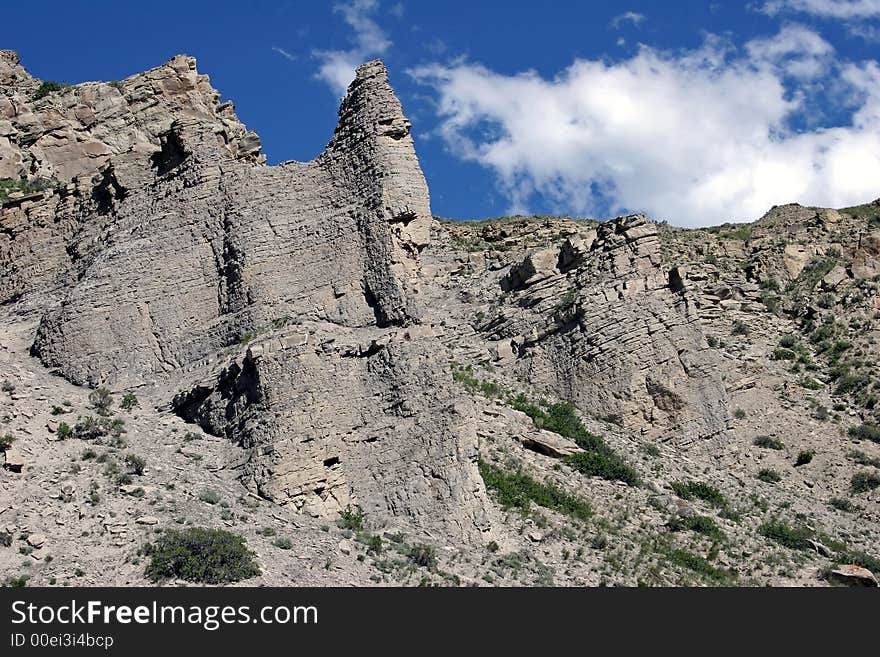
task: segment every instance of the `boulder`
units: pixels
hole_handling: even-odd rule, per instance
[[[830,571],[829,578],[840,583],[855,586],[878,587],[878,580],[870,570],[856,565],[842,565]]]
[[[10,446],[5,451],[5,461],[4,466],[6,469],[16,473],[20,473],[25,463],[24,457],[18,449],[14,446]]]
[[[41,534],[31,534],[27,537],[26,541],[29,546],[35,549],[41,548],[45,543],[47,539],[45,535]]]

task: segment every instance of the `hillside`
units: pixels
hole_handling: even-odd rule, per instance
[[[324,152],[312,161],[267,166],[260,144],[187,55],[125,80],[63,87],[32,78],[11,51],[0,51],[0,435],[9,435],[0,480],[0,580],[33,585],[145,585],[161,538],[189,528],[225,529],[244,538],[261,574],[240,580],[249,585],[675,585],[810,586],[875,583],[880,571],[880,375],[877,371],[880,329],[880,202],[838,210],[789,205],[776,207],[754,223],[694,230],[656,224],[640,214],[600,221],[552,217],[510,217],[477,223],[434,218],[407,119],[379,60],[362,65],[339,109],[339,123]]]

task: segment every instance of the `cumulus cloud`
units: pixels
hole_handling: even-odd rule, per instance
[[[746,49],[753,62],[757,65],[761,64],[779,67],[791,76],[803,78],[814,78],[823,74],[832,63],[831,58],[835,49],[817,33],[800,25],[789,25],[782,28],[778,34],[768,38],[756,39],[747,43]]]
[[[314,54],[321,62],[316,76],[326,82],[338,96],[344,95],[350,82],[354,79],[356,68],[366,60],[385,54],[392,44],[386,33],[374,19],[379,6],[378,0],[352,0],[351,2],[334,5],[334,11],[340,14],[345,22],[353,31],[352,47],[346,50],[316,50]]]
[[[818,35],[800,26],[788,26],[771,38],[752,41],[739,49],[723,39],[710,36],[698,50],[670,53],[643,46],[633,57],[619,62],[578,60],[550,80],[531,72],[506,76],[474,63],[431,64],[410,71],[416,80],[436,90],[440,120],[437,131],[453,154],[493,169],[510,200],[510,211],[526,211],[537,193],[561,210],[596,216],[640,210],[678,225],[697,226],[757,218],[773,205],[792,201],[840,208],[880,196],[880,68],[876,62],[858,64],[834,63],[833,48]],[[837,86],[846,93],[848,111],[845,125],[797,130],[812,111],[811,85],[833,65]]]
[[[761,11],[771,15],[775,15],[786,11],[803,13],[826,18],[843,19],[851,19],[880,17],[880,0],[769,0],[761,5]]]

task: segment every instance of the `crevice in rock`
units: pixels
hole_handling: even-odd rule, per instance
[[[152,166],[156,168],[158,176],[163,176],[176,168],[186,160],[189,155],[178,135],[173,129],[159,136],[160,137],[161,150],[153,155],[151,157]]]

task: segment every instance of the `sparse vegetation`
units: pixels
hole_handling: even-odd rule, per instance
[[[757,479],[763,482],[772,484],[780,482],[782,480],[782,476],[775,470],[771,469],[761,469],[757,475]]]
[[[604,479],[621,481],[635,487],[640,481],[637,471],[611,450],[605,451],[592,450],[573,454],[565,457],[563,461],[583,475],[599,477]]]
[[[134,407],[140,406],[138,400],[135,394],[128,392],[123,395],[121,402],[119,407],[126,411],[131,411]]]
[[[32,101],[37,101],[47,96],[51,93],[60,91],[70,87],[70,85],[66,83],[62,83],[52,80],[48,80],[42,82],[32,96]]]
[[[728,570],[715,567],[706,559],[688,550],[667,545],[660,545],[657,551],[670,565],[690,571],[715,585],[726,586],[732,585],[736,579],[734,574]]]
[[[796,550],[807,550],[812,548],[810,540],[814,538],[815,532],[803,526],[793,527],[780,520],[774,520],[763,523],[759,528],[759,533],[763,536],[785,547]]]
[[[477,378],[474,373],[472,366],[462,366],[456,363],[451,364],[453,380],[465,387],[471,393],[480,393],[487,397],[493,398],[498,397],[508,392],[495,381],[482,380]]]
[[[795,466],[798,467],[811,463],[814,457],[814,451],[810,450],[803,450],[798,453],[795,463]]]
[[[430,570],[434,570],[437,565],[437,559],[435,547],[422,544],[410,546],[407,557],[416,566]]]
[[[844,512],[852,513],[858,510],[858,507],[849,500],[845,498],[834,497],[829,500],[829,504],[831,507]]]
[[[205,489],[199,496],[199,500],[208,504],[214,505],[219,503],[222,500],[218,492],[212,489]]]
[[[738,320],[740,319],[734,321],[731,332],[735,336],[747,336],[751,333],[751,329],[749,325],[742,320]]]
[[[852,450],[847,453],[847,457],[849,458],[859,465],[871,466],[880,469],[880,458],[872,457],[862,451],[856,450]]]
[[[364,515],[360,508],[349,506],[340,513],[340,517],[337,523],[340,528],[357,532],[364,530]]]
[[[503,508],[518,508],[521,512],[529,513],[532,504],[546,508],[583,520],[589,518],[592,512],[590,506],[586,501],[565,492],[552,484],[542,483],[521,472],[506,472],[481,460],[479,464],[480,472],[488,490],[492,492]]]
[[[708,503],[717,508],[725,508],[729,506],[726,497],[715,487],[700,481],[690,481],[686,482],[673,482],[671,485],[675,493],[681,498],[687,500],[699,499]]]
[[[130,474],[137,475],[143,475],[147,462],[143,457],[133,454],[127,454],[124,458],[124,462],[128,468]]]
[[[862,471],[853,475],[851,481],[851,488],[853,493],[865,493],[880,487],[880,476],[876,472]]]
[[[849,427],[848,434],[852,437],[861,440],[868,440],[873,442],[880,443],[880,426],[869,422],[865,422],[858,426]]]
[[[784,450],[784,445],[782,441],[776,438],[767,435],[757,436],[753,442],[754,445],[761,448],[776,450]]]
[[[562,460],[579,472],[588,476],[597,476],[605,479],[622,481],[633,486],[638,485],[639,479],[637,471],[605,443],[603,439],[588,431],[578,416],[574,405],[569,402],[541,405],[532,404],[524,395],[520,395],[511,402],[514,408],[525,413],[531,417],[536,427],[557,433],[574,441],[584,452],[573,454]]]
[[[112,418],[107,417],[95,418],[91,416],[80,416],[72,429],[72,436],[78,439],[87,440],[96,440],[108,436],[118,439],[125,430],[125,422],[120,418]]]
[[[686,517],[678,516],[673,517],[666,525],[673,531],[680,531],[687,530],[704,535],[719,541],[724,539],[724,533],[715,521],[715,520],[707,516],[695,515]]]
[[[102,386],[92,391],[89,395],[89,401],[92,406],[99,415],[104,416],[109,415],[110,409],[114,403],[111,391],[107,388]]]
[[[186,581],[211,584],[222,584],[236,582],[258,576],[260,571],[253,554],[247,547],[244,537],[222,530],[201,528],[188,528],[180,530],[168,530],[156,540],[155,545],[147,544],[142,552],[151,558],[145,572],[147,578],[155,582],[170,579],[182,579]]]

